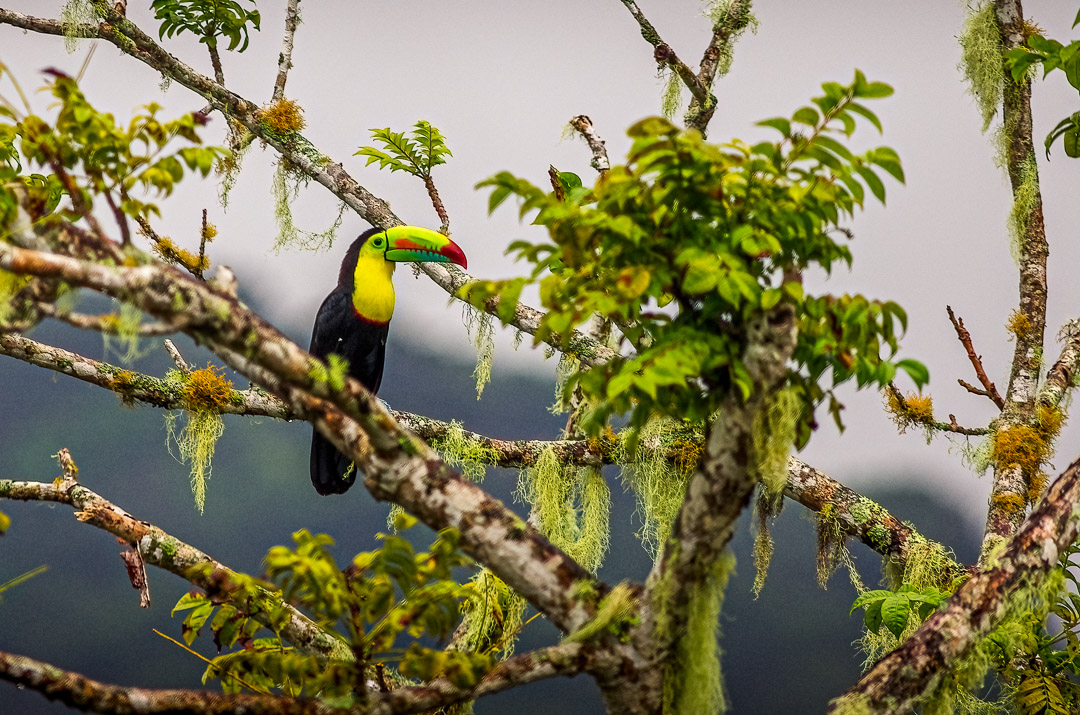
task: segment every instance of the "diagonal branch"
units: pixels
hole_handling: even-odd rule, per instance
[[[147,314],[165,319],[182,310],[190,319],[185,331],[225,358],[238,371],[263,384],[298,412],[303,414],[366,474],[365,486],[376,498],[396,502],[434,528],[454,527],[461,532],[463,547],[563,629],[571,632],[590,619],[596,602],[607,591],[591,575],[496,499],[455,473],[426,445],[400,427],[373,396],[357,381],[349,378],[340,390],[312,377],[318,361],[237,300],[168,266],[113,267],[0,244],[0,268],[16,273],[57,278],[131,303]],[[584,581],[594,588],[594,598],[580,598],[576,586]],[[61,226],[42,230],[63,231]]]
[[[694,72],[678,57],[673,49],[666,43],[662,39],[655,28],[642,12],[634,0],[621,0],[622,4],[627,8],[639,25],[642,37],[654,47],[654,58],[658,64],[666,66],[676,73],[692,94],[694,99],[703,105],[707,105],[716,101],[710,97],[708,88]]]
[[[137,550],[145,563],[170,572],[213,594],[228,595],[221,586],[230,582],[236,573],[208,555],[176,538],[150,523],[138,519],[79,483],[68,472],[65,479],[49,483],[0,480],[0,498],[24,501],[38,501],[62,503],[73,507],[78,520],[109,532]],[[289,616],[280,631],[282,638],[324,662],[329,659],[352,660],[352,653],[342,642],[283,600],[279,594],[258,588],[256,598],[266,607],[254,609],[251,616],[272,630],[281,625],[268,619],[267,611],[284,612]],[[200,567],[212,566],[212,571]]]
[[[1080,461],[1076,461],[1055,481],[1048,493],[1002,550],[994,553],[993,566],[985,565],[957,590],[943,608],[928,618],[915,634],[876,664],[853,688],[831,704],[829,712],[908,713],[915,702],[932,691],[973,648],[1002,621],[1008,610],[1010,597],[1021,586],[1037,588],[1048,571],[1057,566],[1059,557],[1080,535],[1080,515],[1074,507],[1080,500]]]
[[[977,377],[984,389],[980,391],[961,380],[957,381],[970,392],[988,397],[1000,409],[1004,409],[1005,405],[1004,400],[998,392],[995,385],[986,374],[982,361],[982,357],[976,354],[970,333],[964,325],[962,318],[957,318],[950,306],[946,306],[948,316],[960,340],[975,371]]]
[[[99,38],[109,41],[124,52],[207,99],[213,108],[241,124],[288,160],[291,165],[324,186],[373,226],[387,228],[403,224],[383,200],[375,196],[353,179],[340,163],[335,163],[298,132],[284,137],[276,134],[263,123],[257,106],[196,71],[170,54],[126,18],[116,13],[107,1],[94,0],[94,6],[104,21],[99,25],[80,25],[69,29],[74,36]],[[567,340],[552,334],[548,344],[588,365],[600,364],[611,359],[616,352],[579,331],[574,331]],[[424,263],[419,266],[443,290],[455,297],[462,286],[477,279],[453,264]],[[58,21],[34,17],[0,8],[0,23],[44,34],[65,35],[65,29]],[[509,324],[533,336],[539,330],[543,312],[519,302]],[[490,302],[483,310],[495,315],[497,303]]]
[[[912,539],[924,542],[929,541],[877,504],[840,483],[818,469],[793,458],[789,462],[788,481],[784,495],[815,512],[821,512],[828,505],[846,533],[887,558],[904,561]],[[123,399],[170,409],[185,407],[178,383],[115,366],[14,334],[0,334],[0,353],[114,391]],[[552,449],[560,462],[581,466],[615,465],[614,442],[585,440],[502,440],[461,428],[460,436],[477,448],[476,454],[492,454],[492,466],[519,468],[532,466],[546,449]],[[256,387],[234,391],[220,410],[225,414],[263,416],[286,420],[307,418],[277,398]],[[393,411],[394,420],[430,443],[445,439],[456,426],[450,423],[413,413]],[[1067,378],[1080,356],[1080,336],[1073,341],[1068,365],[1061,360],[1050,372]],[[954,570],[958,573],[963,567],[957,564]]]

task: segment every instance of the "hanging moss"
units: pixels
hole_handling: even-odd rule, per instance
[[[635,606],[633,594],[627,583],[623,582],[616,585],[600,602],[592,619],[565,637],[563,642],[586,642],[605,632],[609,632],[619,637],[623,637],[632,625],[636,624]]]
[[[726,707],[720,663],[720,650],[718,637],[719,619],[725,589],[735,564],[734,554],[727,550],[714,564],[701,583],[692,586],[685,631],[678,634],[668,632],[671,628],[667,615],[671,590],[678,585],[660,582],[654,592],[654,609],[656,613],[657,629],[662,641],[674,643],[674,655],[664,664],[664,712],[682,715],[695,715],[699,713],[723,713]],[[681,584],[677,587],[687,588],[688,584]]]
[[[465,306],[464,320],[467,331],[473,340],[477,355],[477,362],[473,374],[476,381],[477,400],[480,400],[485,387],[490,381],[495,347],[494,342],[494,326],[492,316],[488,313],[476,310],[470,306]]]
[[[142,321],[142,312],[132,304],[126,303],[121,303],[118,312],[102,316],[102,322],[114,332],[111,334],[106,332],[102,333],[105,352],[112,351],[122,363],[128,364],[149,354],[151,347],[142,347],[139,332]]]
[[[286,247],[294,247],[306,250],[318,250],[332,245],[343,220],[346,204],[342,202],[333,223],[326,230],[319,232],[306,231],[296,226],[291,206],[298,196],[301,187],[307,183],[308,179],[305,175],[298,173],[287,160],[279,157],[272,183],[272,192],[274,200],[274,213],[279,230],[272,249],[275,253]]]
[[[464,476],[476,482],[481,482],[486,474],[487,465],[498,465],[499,452],[477,440],[466,437],[462,425],[459,421],[452,421],[445,436],[430,441],[432,448],[439,452],[445,462]]]
[[[532,517],[538,529],[554,544],[588,570],[594,572],[601,566],[609,545],[610,490],[598,469],[589,467],[579,468],[560,463],[552,448],[548,446],[539,456],[534,466],[521,473],[515,497],[532,506]]]
[[[687,484],[693,468],[686,460],[680,460],[678,464],[691,469],[682,469],[670,457],[670,450],[676,442],[701,445],[704,439],[703,430],[695,425],[665,417],[653,417],[639,431],[625,430],[620,434],[620,443],[615,454],[615,461],[623,466],[623,477],[635,494],[637,504],[636,515],[642,525],[637,534],[642,543],[655,559],[662,544],[666,543],[676,516],[684,500]]]
[[[228,210],[230,196],[238,178],[243,161],[252,143],[244,137],[238,137],[232,143],[234,148],[228,155],[218,160],[216,171],[221,178],[218,189],[219,202],[223,210]]]
[[[513,654],[516,639],[522,627],[523,617],[527,602],[487,568],[479,571],[469,583],[470,597],[462,601],[461,608],[463,619],[455,638],[455,646],[458,650],[475,653],[497,653],[502,660]]]
[[[758,497],[755,503],[753,524],[754,540],[753,552],[755,571],[755,577],[752,589],[755,599],[759,596],[764,586],[768,570],[774,550],[774,541],[771,535],[770,524],[781,512],[784,503],[783,494],[771,495],[763,488],[758,491]]]
[[[553,414],[566,414],[570,408],[566,387],[569,377],[579,369],[579,362],[571,355],[565,352],[560,354],[555,373],[556,382],[555,389],[555,401],[550,409]]]
[[[674,71],[668,70],[666,72],[664,90],[663,89],[661,110],[664,117],[672,121],[680,111],[683,105],[682,91],[683,87],[682,81]]]
[[[740,0],[715,0],[708,4],[705,13],[710,20],[714,28],[720,28],[725,31],[726,39],[719,47],[720,56],[717,63],[716,76],[722,77],[729,73],[733,60],[734,45],[748,29],[756,34],[759,22],[751,11],[751,3]]]
[[[10,301],[29,281],[29,277],[16,274],[6,271],[0,269],[0,325],[10,319],[15,311]]]
[[[796,437],[796,429],[802,409],[802,403],[795,391],[786,387],[776,392],[755,416],[752,429],[753,469],[754,475],[770,495],[781,495],[787,483],[789,454]]]
[[[965,21],[959,41],[962,51],[960,68],[969,87],[969,91],[974,97],[983,121],[983,132],[988,129],[1002,102],[1004,82],[1003,52],[994,2],[985,1],[974,6]]]
[[[81,39],[75,33],[79,25],[88,24],[96,24],[97,17],[90,0],[68,0],[63,6],[60,13],[61,28],[64,36],[64,46],[68,54],[74,53],[78,48]]]
[[[205,509],[206,483],[212,473],[212,460],[217,442],[224,433],[224,422],[219,410],[230,401],[234,384],[220,375],[221,369],[209,365],[179,378],[184,382],[181,392],[185,406],[184,411],[165,413],[165,424],[167,433],[166,444],[172,455],[172,445],[176,443],[179,460],[190,465],[191,486],[197,508],[201,514]],[[183,415],[184,425],[178,428],[177,421]],[[175,379],[178,373],[173,372],[169,374]]]
[[[1014,262],[1019,263],[1021,246],[1027,231],[1028,221],[1039,200],[1039,190],[1038,171],[1034,153],[1029,153],[1020,166],[1020,181],[1013,193],[1013,202],[1008,223],[1010,236],[1010,247]]]

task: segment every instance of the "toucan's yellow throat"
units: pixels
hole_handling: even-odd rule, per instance
[[[466,258],[460,247],[444,235],[424,228],[409,226],[399,226],[384,230],[368,231],[356,241],[346,256],[339,282],[345,282],[348,262],[355,256],[355,263],[352,267],[351,299],[353,308],[359,317],[368,322],[382,324],[388,323],[392,317],[395,305],[395,295],[392,280],[396,262],[444,262],[466,266]]]
[[[358,316],[367,321],[375,323],[388,323],[392,318],[395,306],[395,292],[392,279],[396,264],[385,259],[381,254],[371,255],[361,250],[353,274],[352,305]]]

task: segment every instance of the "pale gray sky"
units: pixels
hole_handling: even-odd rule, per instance
[[[405,128],[423,118],[443,130],[455,157],[434,174],[474,275],[506,278],[521,271],[501,254],[508,242],[533,230],[518,224],[510,207],[486,217],[486,193],[473,190],[474,183],[504,168],[542,184],[548,163],[591,177],[585,144],[560,138],[570,116],[588,113],[616,163],[628,147],[624,129],[643,116],[659,113],[661,89],[649,47],[619,0],[523,2],[460,2],[305,0],[287,92],[306,109],[307,137],[412,224],[438,225],[420,182],[407,176],[383,174],[351,155],[373,127]],[[1003,325],[1016,302],[1016,275],[1005,227],[1009,206],[1007,183],[992,161],[992,149],[957,69],[963,2],[835,0],[817,3],[773,0],[756,3],[760,29],[739,43],[732,72],[714,88],[721,104],[710,129],[712,139],[769,137],[754,121],[790,113],[818,92],[821,81],[849,81],[855,68],[896,88],[895,96],[871,105],[884,122],[884,138],[864,129],[854,135],[857,146],[887,144],[900,152],[908,185],[888,184],[888,207],[873,206],[855,221],[854,270],[814,279],[810,288],[895,299],[908,310],[911,321],[903,352],[930,366],[936,411],[975,426],[993,414],[989,401],[966,394],[954,380],[974,378],[944,312],[948,303],[966,320],[993,380],[1004,390],[1011,348]],[[333,282],[344,245],[367,225],[347,214],[339,242],[331,252],[269,251],[276,233],[270,194],[273,151],[250,151],[227,214],[217,204],[213,182],[190,181],[166,204],[162,230],[191,247],[203,206],[221,230],[210,257],[232,266],[274,320],[303,342],[317,306]],[[875,475],[948,486],[972,519],[982,519],[989,480],[972,477],[943,439],[926,446],[918,435],[897,436],[881,409],[878,394],[846,392],[848,431],[840,438],[826,420],[803,458],[857,489]],[[1049,337],[1070,317],[1080,316],[1080,288],[1072,274],[1080,258],[1080,203],[1075,198],[1080,162],[1067,159],[1058,146],[1053,161],[1039,163],[1051,251]],[[103,43],[93,60],[83,86],[93,103],[125,119],[137,105],[156,100],[174,114],[204,104],[179,84],[163,92],[150,70]],[[432,283],[398,271],[399,306],[394,331],[456,353],[470,352],[457,308]],[[245,54],[224,53],[227,85],[253,101],[267,102],[274,79],[285,3],[263,1],[263,28]],[[77,72],[89,44],[66,56],[60,40],[0,29],[0,57],[28,88],[39,85],[45,66]],[[643,0],[638,4],[684,60],[695,65],[710,33],[699,0]],[[1036,140],[1080,103],[1060,73],[1034,87]],[[322,231],[336,215],[336,202],[321,186],[304,188],[294,208],[299,226]],[[1029,0],[1025,9],[1053,38],[1070,38],[1076,3]],[[513,380],[516,369],[554,371],[536,350],[510,351],[508,334],[500,338],[494,380]],[[209,75],[205,49],[187,38],[166,43],[172,52]],[[57,16],[61,2],[9,0],[4,7],[38,15]],[[1076,455],[1076,430],[1066,429],[1056,466],[1061,469]],[[131,3],[132,19],[150,30],[148,3]],[[220,136],[224,124],[216,117],[211,135]]]

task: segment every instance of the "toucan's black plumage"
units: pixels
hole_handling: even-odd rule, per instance
[[[314,356],[325,361],[332,352],[348,361],[347,375],[361,382],[373,394],[378,392],[382,380],[389,323],[394,305],[392,275],[395,261],[428,261],[453,262],[465,266],[465,257],[460,248],[446,237],[426,229],[404,226],[387,230],[373,229],[364,233],[351,244],[342,262],[336,287],[324,300],[316,315],[309,351]],[[313,433],[310,457],[310,476],[317,493],[324,495],[345,493],[355,481],[356,470],[351,467],[352,460],[341,453],[316,429]]]

